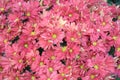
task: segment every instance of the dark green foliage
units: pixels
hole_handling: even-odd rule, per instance
[[[30,65],[28,65],[23,69],[23,73],[27,71],[32,72],[31,67],[30,69]]]
[[[107,0],[108,4],[113,5],[111,4],[120,5],[120,0]]]
[[[46,10],[46,11],[50,11],[53,7],[53,5],[49,6]]]
[[[76,80],[82,80],[80,77]]]
[[[66,46],[67,46],[67,43],[64,38],[62,43],[59,44],[63,47]]]
[[[118,78],[117,76],[116,80],[120,80],[119,76]]]
[[[114,22],[118,21],[117,20],[117,17],[116,17],[111,20]]]
[[[113,47],[112,45],[111,48],[109,52],[108,51],[109,55],[110,55],[114,57],[115,49],[114,45]]]
[[[22,23],[25,23],[29,21],[29,19],[27,18],[25,19],[24,20],[23,18]]]
[[[16,36],[12,41],[11,39],[12,44],[18,41],[19,40],[19,36]]]
[[[60,60],[62,64],[66,65],[66,61],[67,60],[64,59]]]
[[[39,55],[42,56],[42,52],[45,50],[41,47],[37,49],[39,51]]]

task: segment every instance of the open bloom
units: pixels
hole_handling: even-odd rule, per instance
[[[107,55],[104,57],[105,56],[100,56],[96,55],[95,58],[89,59],[88,60],[88,66],[93,70],[98,73],[102,76],[104,77],[108,74],[110,73],[114,73],[115,71],[115,62],[112,57]]]
[[[58,49],[56,50],[57,54],[57,57],[61,58],[60,59],[64,58],[68,58],[72,59],[76,57],[77,53],[78,55],[80,51],[79,46],[79,45],[72,43],[70,44],[69,44],[66,46],[62,46]]]
[[[50,43],[54,44],[58,44],[58,43],[62,42],[62,41],[65,36],[63,31],[59,28],[52,27],[52,28],[47,29],[46,33],[44,33],[40,36],[45,40],[46,40]]]
[[[30,20],[34,20],[39,19],[39,12],[38,14],[39,10],[40,12],[39,1],[30,1],[28,2],[24,2],[23,7],[25,14],[24,12],[25,17],[29,18]]]
[[[9,1],[1,0],[0,5],[0,14],[5,12],[5,10],[6,12],[9,7],[8,5],[9,3]]]
[[[12,26],[19,26],[23,23],[21,21],[22,13],[14,13],[10,14],[8,18],[9,22],[11,25]]]

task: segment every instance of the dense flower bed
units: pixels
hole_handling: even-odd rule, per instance
[[[106,3],[105,0],[38,0],[0,0],[0,80],[113,80],[117,77],[120,77],[120,7],[113,5],[111,6]]]

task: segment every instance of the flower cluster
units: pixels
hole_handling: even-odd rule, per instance
[[[114,76],[120,76],[120,7],[113,5],[111,6],[106,3],[105,0],[0,0],[0,80],[109,80],[114,79]]]

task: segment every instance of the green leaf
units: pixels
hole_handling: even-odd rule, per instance
[[[110,55],[114,57],[115,49],[114,45],[113,47],[112,45],[109,52],[108,51],[109,55]]]
[[[120,5],[120,0],[116,0],[116,4],[115,2],[116,5]]]
[[[120,80],[120,78],[118,77],[114,80]]]
[[[111,5],[113,4],[113,1],[111,0],[107,0],[107,3]]]
[[[108,4],[110,5],[115,4],[116,5],[120,5],[120,0],[107,0]]]

